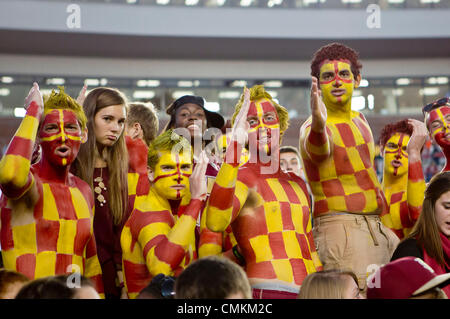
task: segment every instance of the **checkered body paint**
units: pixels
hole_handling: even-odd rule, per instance
[[[32,102],[28,108],[27,113],[8,147],[6,154],[0,163],[0,181],[3,194],[0,203],[0,216],[1,220],[0,241],[5,268],[23,273],[31,279],[79,271],[87,277],[93,280],[98,292],[103,296],[103,288],[100,265],[98,260],[95,241],[93,233],[93,198],[89,185],[80,179],[69,174],[63,182],[52,179],[51,167],[41,167],[39,163],[31,167],[31,157],[42,112],[36,103]],[[66,111],[57,110],[61,118]],[[32,188],[34,195],[29,195]]]
[[[311,131],[311,117],[304,123],[301,130],[300,143],[300,149],[306,174],[314,199],[314,217],[333,212],[371,213],[385,210],[385,199],[374,169],[374,143],[372,133],[366,120],[362,114],[352,111],[348,120],[330,117],[327,119],[326,128],[322,134]]]
[[[74,265],[79,267],[80,272],[90,278],[96,283],[100,293],[102,294],[101,271],[96,252],[95,240],[93,234],[93,202],[89,193],[90,188],[70,187],[60,184],[42,182],[35,173],[35,180],[41,199],[31,208],[3,197],[1,208],[1,245],[5,268],[20,272],[33,279],[71,272],[69,266]]]
[[[230,224],[246,262],[246,270],[249,280],[266,280],[281,281],[287,284],[299,286],[307,275],[322,268],[313,241],[310,216],[310,204],[306,186],[302,179],[292,174],[287,174],[279,170],[276,174],[260,175],[261,164],[246,163],[239,169],[239,164],[226,161],[220,169],[213,187],[207,213],[207,227],[213,230],[223,230]],[[258,201],[256,208],[249,212],[241,210],[247,198],[249,189],[253,189],[257,193]],[[239,154],[240,146],[235,142],[230,154]]]
[[[197,258],[195,238],[195,228],[198,215],[204,203],[199,200],[190,200],[189,196],[183,197],[178,208],[166,199],[162,198],[151,186],[148,194],[136,197],[134,209],[125,225],[121,235],[124,281],[129,298],[136,298],[141,290],[148,285],[152,278],[159,273],[176,276],[189,264]]]
[[[426,185],[425,182],[421,162],[420,161],[413,163],[409,163],[408,168],[408,174],[404,176],[393,180],[388,178],[384,178],[383,183],[383,190],[386,197],[388,208],[388,212],[381,215],[381,219],[384,225],[390,228],[401,239],[408,235],[411,231],[421,212]]]

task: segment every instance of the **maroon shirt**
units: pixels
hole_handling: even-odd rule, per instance
[[[102,168],[94,168],[93,181],[94,190],[98,183],[95,179],[101,176],[106,189],[101,189],[101,193],[107,202],[102,205],[98,199],[98,194],[94,191],[95,204],[94,225],[94,233],[96,241],[98,258],[102,269],[104,289],[106,298],[120,298],[121,288],[116,286],[116,271],[121,270],[122,258],[122,254],[120,242],[120,238],[122,229],[126,220],[126,217],[120,225],[114,225],[109,206],[109,192],[108,182],[109,176],[108,167]]]

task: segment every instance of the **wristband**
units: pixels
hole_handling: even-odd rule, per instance
[[[240,254],[238,250],[237,245],[236,245],[234,246],[233,246],[232,250],[233,254],[237,259],[240,265],[241,263],[241,265],[245,264],[245,258]]]

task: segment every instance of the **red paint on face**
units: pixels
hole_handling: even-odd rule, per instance
[[[447,149],[450,147],[450,122],[449,118],[450,112],[450,107],[446,106],[430,111],[427,121],[427,125],[429,130],[433,136],[437,144],[441,146],[442,148]],[[435,127],[436,123],[433,121],[438,121],[439,125]]]
[[[428,123],[430,123],[434,121],[435,120],[440,120],[440,117],[437,111],[439,109],[444,117],[449,114],[450,114],[450,107],[444,106],[437,109],[432,110],[429,114]]]
[[[258,149],[264,148],[267,145],[269,151],[272,144],[272,138],[279,140],[279,118],[275,107],[269,100],[261,100],[257,102],[259,103],[251,102],[247,116],[250,126],[249,134],[248,136],[250,145],[256,145]]]
[[[331,79],[327,81],[323,81],[323,80],[318,83],[323,84],[328,84],[332,82],[336,81],[335,87],[336,86],[340,86],[342,82],[343,83],[352,83],[353,79],[345,79],[339,76],[339,67],[338,62],[344,62],[350,64],[350,62],[346,60],[334,60],[332,61],[326,60],[321,64],[322,66],[325,62],[328,63],[332,63],[334,66],[334,72],[335,74],[334,78]]]
[[[82,132],[75,113],[69,110],[53,110],[46,114],[42,124],[39,137],[43,155],[50,162],[56,165],[61,166],[70,165],[75,159],[78,153],[81,143],[81,138]]]

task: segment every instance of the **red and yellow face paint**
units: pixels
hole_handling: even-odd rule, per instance
[[[401,176],[408,172],[408,160],[407,145],[410,139],[409,135],[402,133],[394,133],[389,139],[386,143],[384,150],[384,166],[385,174],[396,176]]]
[[[159,195],[167,199],[175,200],[180,199],[190,192],[189,183],[189,178],[192,173],[192,162],[190,154],[184,152],[179,154],[172,154],[171,151],[160,151],[160,157],[158,162],[155,167],[153,174],[153,186]]]
[[[438,145],[439,145],[443,148],[450,148],[450,106],[444,106],[439,108],[432,110],[428,115],[426,120],[427,126],[431,135]]]
[[[268,99],[261,99],[256,101],[252,101],[250,105],[247,117],[247,120],[250,126],[248,133],[249,145],[249,150],[253,150],[255,145],[258,151],[263,151],[267,154],[270,154],[270,149],[278,147],[280,138],[280,128],[278,115],[275,107]]]
[[[355,79],[351,70],[351,66],[349,60],[324,60],[320,68],[320,76],[319,80],[320,88],[322,92],[323,100],[326,106],[329,107],[333,105],[345,105],[344,110],[350,110],[351,104],[351,99],[355,85]]]
[[[75,160],[82,142],[82,131],[77,118],[74,112],[70,110],[56,109],[51,109],[44,114],[44,119],[41,126],[39,137],[42,148],[43,155],[49,162],[59,166],[65,166],[70,164]]]

